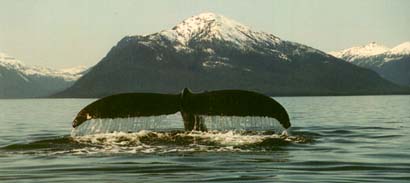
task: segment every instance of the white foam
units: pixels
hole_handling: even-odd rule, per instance
[[[305,139],[297,137],[286,136],[277,134],[264,135],[263,133],[249,133],[242,131],[218,131],[200,132],[196,131],[190,132],[157,132],[143,130],[133,133],[117,132],[105,134],[98,134],[81,136],[77,136],[73,138],[77,143],[93,145],[81,148],[73,149],[68,153],[79,154],[110,153],[164,153],[187,152],[247,152],[252,151],[252,148],[248,148],[248,145],[252,145],[260,143],[266,140],[276,139],[280,142],[296,142],[294,143],[304,142]],[[266,146],[268,148],[276,145],[272,143]],[[263,147],[262,149],[258,149],[258,151],[263,151]]]

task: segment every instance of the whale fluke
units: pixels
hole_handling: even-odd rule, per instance
[[[125,118],[130,117],[153,116],[177,113],[180,109],[180,95],[167,94],[147,93],[125,93],[123,94],[118,94],[105,97],[94,102],[88,105],[79,112],[74,120],[72,124],[74,128],[80,125],[86,121],[90,119],[109,118]]]
[[[207,131],[202,116],[249,116],[268,117],[277,119],[286,130],[291,126],[288,114],[284,107],[272,98],[255,92],[240,90],[223,90],[198,93],[191,93],[188,89],[184,89],[181,94],[134,93],[128,93],[109,96],[98,100],[88,105],[79,112],[73,123],[74,128],[80,125],[89,119],[108,118],[121,118],[147,116],[154,116],[172,114],[180,112],[183,118],[185,130],[194,130]]]

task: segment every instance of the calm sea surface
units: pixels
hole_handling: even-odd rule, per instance
[[[227,131],[200,133],[188,133],[180,131],[159,132],[155,131],[142,131],[131,133],[120,132],[108,134],[100,134],[80,136],[71,136],[71,122],[79,110],[94,100],[90,99],[44,99],[0,100],[0,182],[88,182],[92,181],[105,182],[286,182],[410,182],[410,96],[351,96],[347,97],[275,97],[288,111],[291,117],[292,128],[288,130],[289,136],[262,133]],[[168,118],[171,124],[183,124],[175,115]]]

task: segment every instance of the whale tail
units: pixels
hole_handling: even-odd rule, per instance
[[[135,117],[154,116],[172,114],[177,113],[180,109],[180,95],[167,94],[147,93],[124,93],[122,94],[117,94],[102,98],[88,105],[81,110],[73,121],[72,125],[74,128],[78,126],[91,119],[122,118]]]
[[[198,93],[192,93],[189,89],[185,89],[179,94],[134,93],[118,94],[100,99],[90,104],[79,112],[73,123],[74,128],[80,125],[89,119],[108,118],[119,118],[162,115],[171,114],[180,112],[184,121],[185,130],[192,131],[190,130],[206,131],[207,129],[204,123],[203,116],[236,116],[243,117],[247,116],[256,117],[268,117],[277,119],[282,126],[286,129],[291,126],[288,114],[284,107],[272,98],[255,92],[240,90],[223,90]]]

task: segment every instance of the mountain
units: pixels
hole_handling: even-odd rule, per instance
[[[70,86],[86,71],[86,67],[79,67],[67,69],[57,70],[43,67],[27,66],[20,61],[4,53],[0,53],[0,98],[21,98],[40,97],[44,97],[56,92],[64,90]]]
[[[405,42],[391,49],[384,46],[379,45],[373,42],[367,45],[362,46],[354,47],[340,51],[329,52],[334,56],[345,60],[356,65],[374,70],[386,79],[391,81],[397,84],[406,86],[410,86],[410,42]]]
[[[256,91],[271,95],[330,95],[398,93],[403,92],[401,88],[383,79],[373,71],[356,66],[334,57],[314,48],[293,42],[283,40],[271,34],[252,30],[248,27],[226,17],[212,13],[203,13],[184,20],[171,29],[145,35],[126,36],[116,44],[101,61],[71,87],[53,96],[58,97],[99,97],[124,92],[158,92],[173,93],[180,92],[181,88],[189,87],[195,91],[221,89],[243,89]]]

